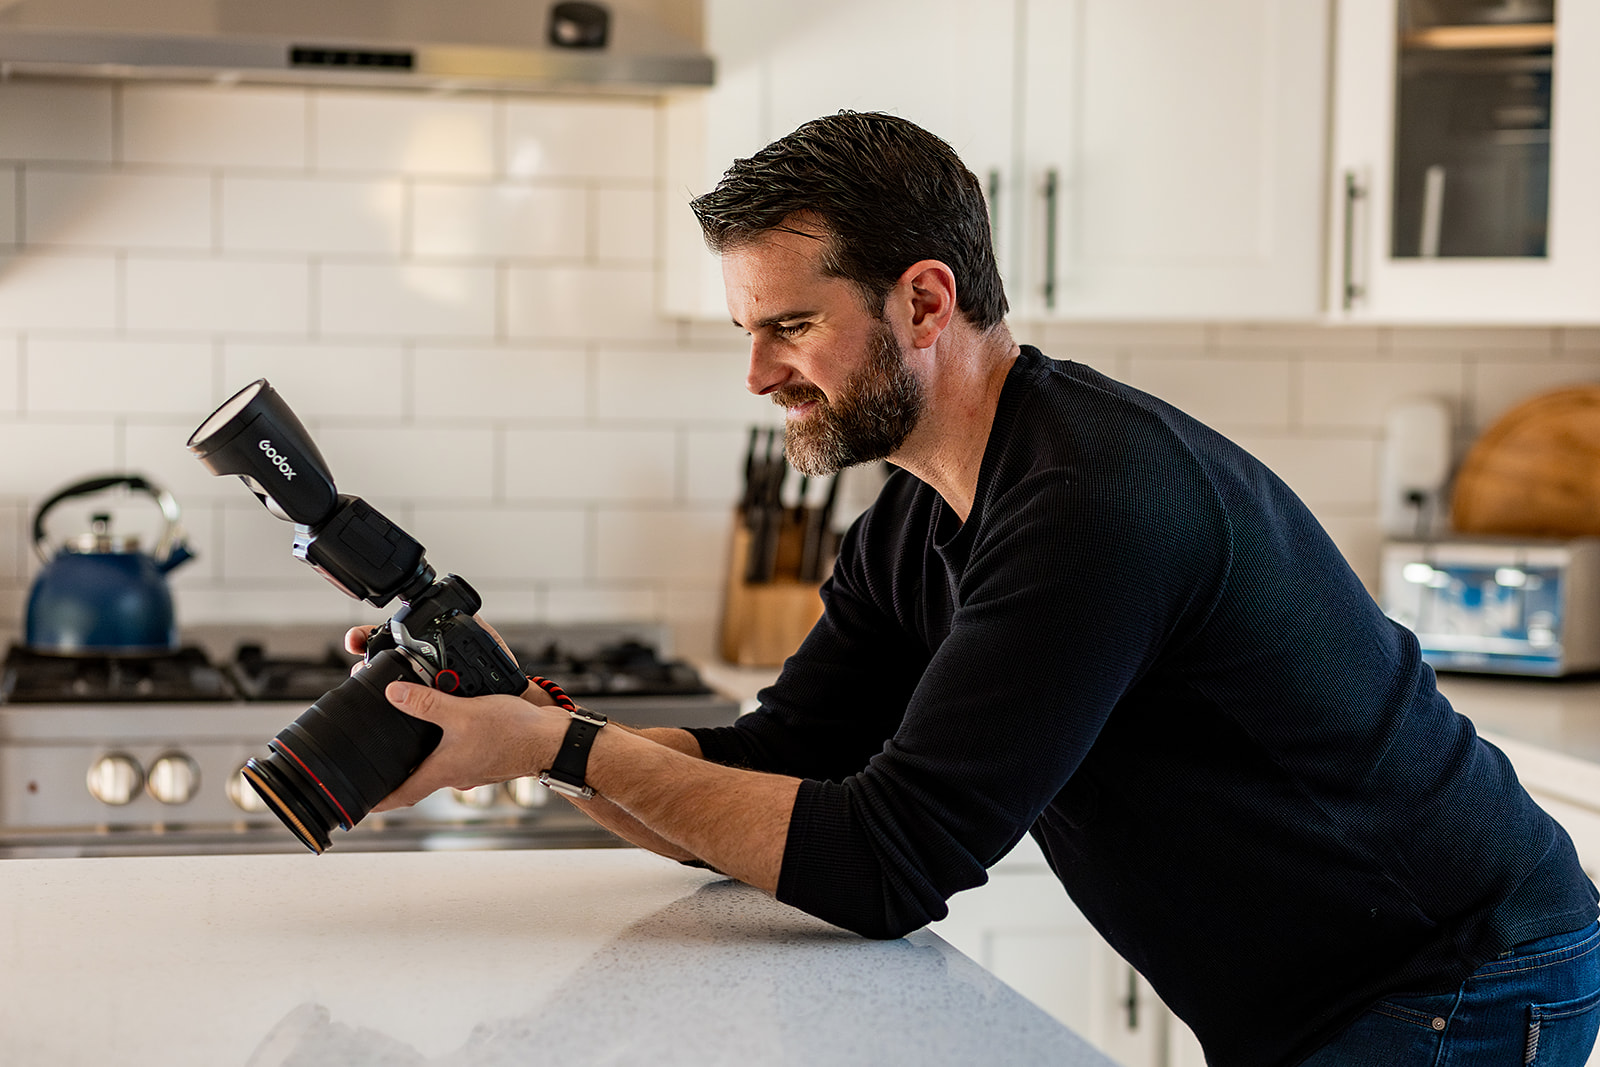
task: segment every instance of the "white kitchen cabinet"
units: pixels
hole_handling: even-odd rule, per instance
[[[1600,321],[1600,108],[1600,5],[1582,0],[1554,4],[1541,0],[1340,0],[1336,26],[1335,100],[1330,183],[1328,305],[1340,322],[1536,323]]]
[[[710,93],[679,96],[667,104],[667,274],[662,304],[673,315],[724,317],[719,265],[704,251],[685,201],[712,186],[727,164],[806,120],[842,107],[892,111],[921,123],[950,141],[989,193],[998,256],[1015,316],[1030,318],[1312,318],[1320,309],[1328,0],[935,0],[911,18],[893,0],[827,0],[797,8],[774,0],[707,0],[708,46],[719,62],[718,84]]]
[[[1022,253],[1011,298],[1016,311],[1029,317],[1094,318],[1312,318],[1320,309],[1323,177],[1327,88],[1327,0],[1027,0],[1019,18],[1022,75],[1016,195],[1024,202],[1011,245]]]
[[[1203,1067],[1204,1058],[1190,1030],[1164,1006],[1149,985],[1095,931],[1070,900],[1031,839],[1027,839],[991,870],[988,884],[955,896],[949,903],[950,915],[930,928],[1125,1067]]]
[[[745,157],[808,120],[842,110],[885,111],[909,118],[947,140],[982,180],[998,183],[1010,165],[1014,85],[1010,70],[1015,43],[1014,0],[928,0],[911,16],[896,0],[827,0],[797,5],[778,0],[706,0],[707,46],[718,62],[717,86],[709,92],[679,95],[666,104],[666,243],[669,261],[662,304],[670,314],[721,319],[727,314],[718,261],[705,251],[688,200],[713,187],[734,158]]]

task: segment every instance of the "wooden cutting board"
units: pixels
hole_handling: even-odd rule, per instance
[[[1457,532],[1550,537],[1600,535],[1600,385],[1579,385],[1560,389],[1521,403],[1496,422],[1471,448],[1457,475],[1452,498],[1452,523]]]

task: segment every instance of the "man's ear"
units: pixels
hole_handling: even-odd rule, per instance
[[[936,260],[923,260],[912,265],[903,273],[891,297],[899,300],[906,316],[906,325],[912,345],[918,349],[930,348],[950,324],[957,310],[956,283],[951,269],[943,262]]]

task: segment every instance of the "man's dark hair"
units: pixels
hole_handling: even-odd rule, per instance
[[[690,202],[709,247],[720,254],[796,224],[795,216],[813,216],[826,232],[827,247],[822,262],[823,273],[854,283],[871,313],[881,315],[886,297],[906,268],[923,259],[937,259],[951,268],[955,278],[959,309],[976,329],[985,330],[1003,320],[1008,306],[994,256],[987,207],[979,182],[946,142],[909,121],[887,114],[844,111],[808,122],[748,158],[735,161],[714,189]]]

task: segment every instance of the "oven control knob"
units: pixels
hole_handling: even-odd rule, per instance
[[[505,784],[505,789],[510,798],[517,806],[527,809],[540,808],[546,805],[550,799],[550,790],[537,780],[536,775],[509,780]]]
[[[200,782],[200,769],[193,759],[182,753],[168,753],[159,757],[150,767],[147,777],[147,788],[151,795],[161,803],[169,805],[180,805],[189,802],[197,793]]]
[[[103,756],[96,760],[90,768],[87,777],[87,787],[90,794],[106,805],[121,806],[131,803],[143,789],[145,780],[143,772],[138,762],[130,755],[114,752]]]
[[[452,789],[451,794],[457,802],[466,806],[483,809],[494,806],[498,798],[497,787],[491,784],[479,786],[468,790]]]
[[[242,764],[228,780],[225,787],[226,794],[235,806],[245,812],[253,814],[268,811],[268,805],[248,782],[243,775],[244,766]]]

